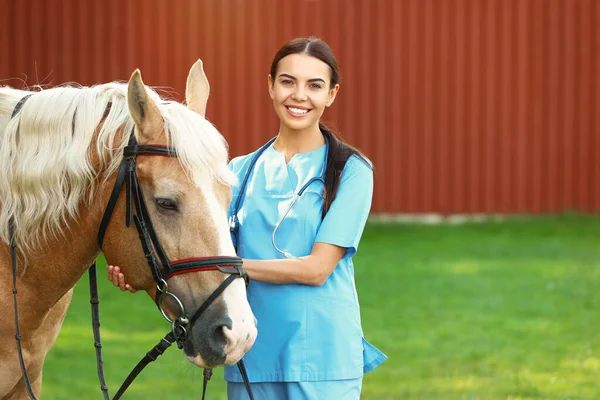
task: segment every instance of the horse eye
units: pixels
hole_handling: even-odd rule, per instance
[[[178,206],[177,202],[171,199],[162,198],[158,198],[155,200],[158,206],[163,209],[172,211],[176,211],[178,210]]]

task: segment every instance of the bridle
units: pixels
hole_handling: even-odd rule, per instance
[[[140,145],[135,141],[135,125],[130,132],[129,143],[124,149],[124,156],[98,231],[97,240],[98,246],[102,249],[103,241],[121,191],[125,187],[126,215],[125,220],[126,226],[130,227],[132,219],[136,226],[145,256],[157,287],[157,295],[155,301],[161,313],[171,324],[171,330],[138,364],[123,383],[113,400],[119,399],[135,378],[149,362],[155,361],[174,341],[181,350],[189,332],[202,314],[227,287],[237,278],[243,278],[248,286],[249,277],[242,267],[243,261],[240,257],[220,256],[211,256],[170,261],[161,245],[149,215],[136,169],[137,157],[141,155],[177,157],[175,149],[165,145]],[[190,315],[177,295],[169,291],[167,280],[174,275],[191,272],[216,270],[229,275],[200,306],[194,313]],[[99,306],[95,261],[89,270],[92,317],[98,372],[102,392],[106,400],[110,399],[104,377],[99,326]],[[20,363],[27,391],[31,399],[36,399],[30,384],[22,354],[18,318],[16,278],[16,244],[14,234],[14,220],[9,221],[10,246],[13,271],[13,288],[17,345]],[[164,301],[170,297],[179,309],[178,314],[171,318],[164,309]],[[240,359],[238,365],[249,395],[253,399],[244,365]],[[31,93],[21,99],[13,111],[11,118],[15,117]],[[211,369],[204,369],[203,400],[205,395],[206,385],[212,373]]]
[[[172,332],[180,349],[187,336],[187,331],[214,299],[211,295],[192,316],[187,312],[180,299],[173,293],[169,291],[167,280],[173,275],[190,272],[201,271],[213,271],[217,270],[231,275],[213,292],[217,296],[238,277],[247,278],[247,274],[242,268],[242,258],[219,256],[213,257],[191,258],[174,261],[169,260],[159,241],[148,212],[140,182],[136,170],[136,161],[138,155],[177,157],[175,150],[171,147],[159,145],[137,145],[133,128],[129,139],[129,143],[124,149],[124,158],[121,164],[116,180],[100,225],[97,238],[98,246],[102,249],[105,234],[114,211],[121,189],[125,187],[126,201],[126,216],[125,223],[128,228],[133,220],[138,232],[145,256],[157,286],[158,294],[156,298],[156,303],[161,313],[172,325]],[[172,298],[179,308],[180,314],[171,319],[167,314],[163,305],[166,298]]]

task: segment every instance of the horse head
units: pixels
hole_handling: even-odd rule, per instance
[[[135,125],[134,134],[136,146],[173,149],[178,156],[173,157],[144,153],[138,154],[133,164],[148,218],[158,239],[147,247],[159,258],[161,250],[170,262],[203,259],[212,257],[235,256],[227,221],[227,212],[232,195],[231,184],[235,178],[227,166],[227,148],[224,139],[214,126],[205,119],[206,106],[209,95],[209,84],[199,59],[191,68],[187,79],[186,98],[187,107],[179,103],[162,101],[146,88],[137,69],[128,82],[127,101],[128,109]],[[108,262],[120,266],[132,287],[145,290],[156,300],[169,320],[188,319],[228,277],[220,268],[198,271],[193,266],[183,273],[162,274],[158,279],[148,265],[148,248],[144,252],[140,242],[140,230],[132,225],[127,226],[127,208],[138,208],[128,203],[128,196],[121,190],[102,243],[102,249]],[[197,366],[210,367],[237,362],[253,344],[257,334],[256,322],[247,300],[244,279],[235,279],[186,330],[186,335],[181,344],[188,359]],[[115,177],[108,180],[102,197],[106,205]],[[169,291],[160,302],[157,297],[165,294],[164,284]]]

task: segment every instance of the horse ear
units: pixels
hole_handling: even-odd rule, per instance
[[[206,113],[206,108],[210,90],[210,86],[203,69],[203,63],[201,59],[198,59],[191,68],[188,75],[186,87],[186,100],[188,108],[204,117]]]
[[[138,141],[141,143],[156,143],[164,129],[164,123],[160,112],[154,100],[150,97],[142,80],[140,71],[137,68],[133,73],[128,84],[128,99],[127,97],[129,111],[138,129]]]

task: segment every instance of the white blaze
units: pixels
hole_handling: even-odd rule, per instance
[[[228,314],[232,321],[232,330],[225,328],[224,333],[228,340],[228,344],[225,350],[227,354],[226,364],[236,363],[253,344],[256,338],[257,330],[255,322],[255,318],[252,312],[246,296],[245,281],[240,278],[233,281],[226,289],[221,296],[228,310]],[[227,213],[219,203],[213,191],[205,192],[205,197],[209,214],[212,216],[219,243],[219,252],[215,255],[236,256],[235,250],[230,236],[229,225],[227,221]]]

